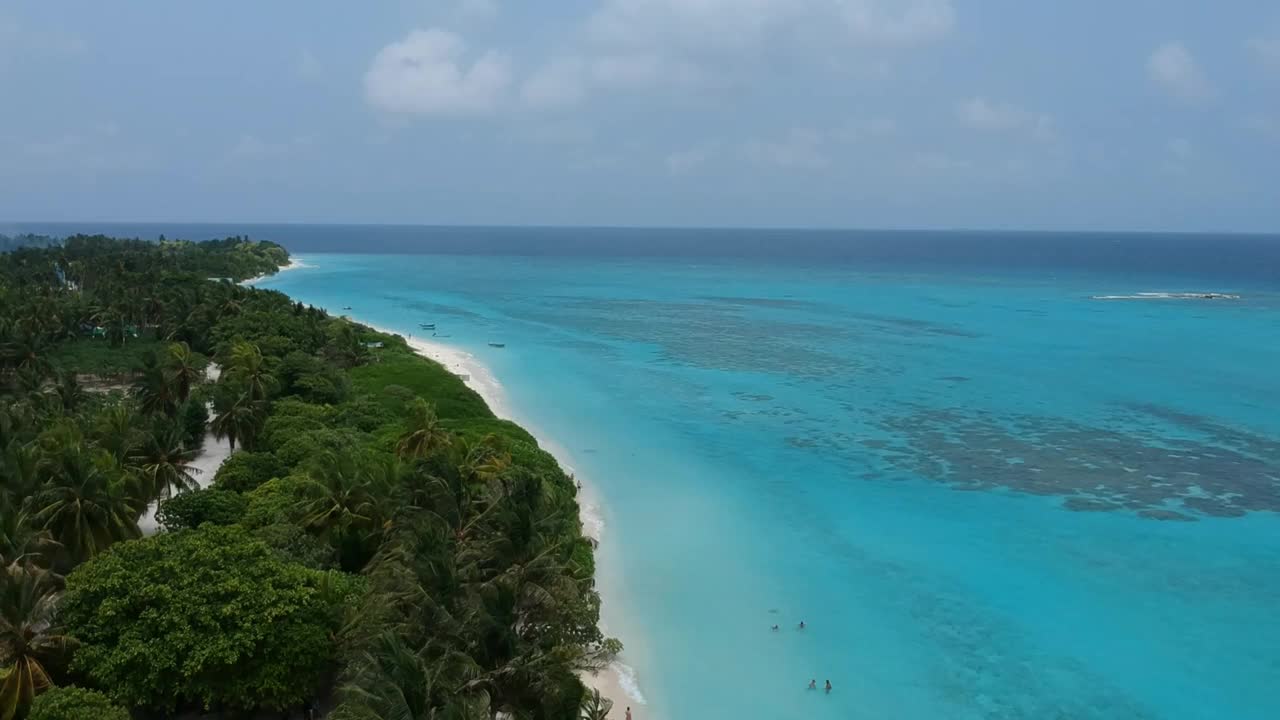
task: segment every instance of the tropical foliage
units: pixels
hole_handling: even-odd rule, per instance
[[[39,696],[32,705],[29,720],[130,720],[129,712],[122,707],[114,704],[102,693],[70,686],[53,689]]]
[[[0,657],[0,720],[39,712],[113,719],[102,698],[148,718],[203,709],[234,713],[295,710],[328,697],[332,718],[386,719],[471,718],[568,719],[608,704],[587,694],[577,676],[606,662],[620,646],[599,633],[592,544],[582,535],[574,484],[523,428],[498,419],[455,375],[413,354],[403,341],[269,292],[225,282],[272,272],[289,259],[282,247],[236,238],[206,243],[121,241],[79,236],[47,248],[24,247],[0,256],[0,558],[5,566]],[[195,458],[204,442],[223,442],[233,454],[211,478],[196,471]],[[138,518],[158,503],[161,534],[142,539]]]
[[[72,669],[124,705],[170,710],[193,706],[221,709],[282,709],[298,705],[316,693],[336,650],[330,638],[338,629],[346,602],[362,583],[355,577],[319,572],[284,562],[242,528],[207,525],[197,530],[164,533],[138,542],[124,543],[72,572],[61,611],[69,631],[79,642]]]

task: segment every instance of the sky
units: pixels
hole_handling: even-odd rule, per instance
[[[1280,232],[1280,4],[1272,0],[425,0],[184,3],[170,0],[0,0],[0,221],[170,221],[440,224],[1142,230]]]

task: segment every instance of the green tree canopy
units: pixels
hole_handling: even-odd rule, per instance
[[[108,697],[98,692],[69,686],[52,689],[38,697],[32,706],[27,720],[131,720],[127,710],[112,703]]]
[[[157,517],[161,525],[169,531],[198,528],[206,522],[218,525],[229,525],[237,523],[243,517],[248,505],[248,500],[239,493],[215,488],[208,488],[181,493],[161,503],[157,513]]]
[[[283,709],[300,704],[316,693],[334,657],[333,635],[344,607],[357,590],[357,581],[347,576],[311,570],[285,561],[242,528],[207,525],[199,529],[168,533],[119,546],[76,569],[68,578],[62,613],[69,633],[81,643],[72,668],[123,704],[172,711],[185,706],[236,710]]]

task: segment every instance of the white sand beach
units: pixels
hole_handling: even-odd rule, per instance
[[[568,452],[560,445],[517,416],[512,409],[503,387],[487,366],[472,354],[462,349],[434,341],[413,338],[405,340],[418,354],[439,363],[463,379],[468,386],[479,394],[498,417],[516,422],[534,435],[541,447],[553,455],[565,471],[579,481],[581,488],[579,495],[581,517],[585,534],[600,546],[607,541],[598,489],[585,479],[575,474]],[[634,720],[651,720],[645,712],[645,700],[638,687],[634,670],[621,662],[615,662],[599,673],[584,675],[583,680],[589,687],[597,689],[614,703],[610,718],[623,718],[626,707],[631,707]],[[609,589],[599,582],[603,606],[608,604]],[[602,576],[600,565],[603,553],[597,552],[597,580]],[[392,330],[369,325],[380,332],[404,336]],[[602,629],[609,632],[602,621]]]

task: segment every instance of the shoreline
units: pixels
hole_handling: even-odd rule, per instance
[[[279,268],[276,273],[259,275],[240,282],[239,284],[243,286],[252,286],[263,280],[267,279],[288,271],[293,270],[314,267],[307,264],[297,258],[290,256],[290,262],[286,265]]]
[[[540,447],[552,455],[568,475],[579,481],[580,489],[578,494],[583,534],[597,543],[596,574],[597,588],[601,595],[601,631],[608,634],[603,611],[608,602],[606,589],[602,583],[602,547],[605,540],[600,493],[591,483],[576,475],[567,450],[531,425],[523,421],[513,412],[502,385],[484,363],[464,349],[436,341],[412,338],[389,328],[361,321],[352,315],[351,319],[382,333],[402,337],[412,350],[420,356],[438,363],[447,370],[460,377],[467,386],[477,392],[497,417],[517,423],[533,434]],[[639,719],[649,717],[644,712],[647,702],[637,683],[636,670],[616,659],[598,673],[582,673],[582,679],[589,689],[595,689],[614,703],[608,717],[621,719],[628,706]]]

